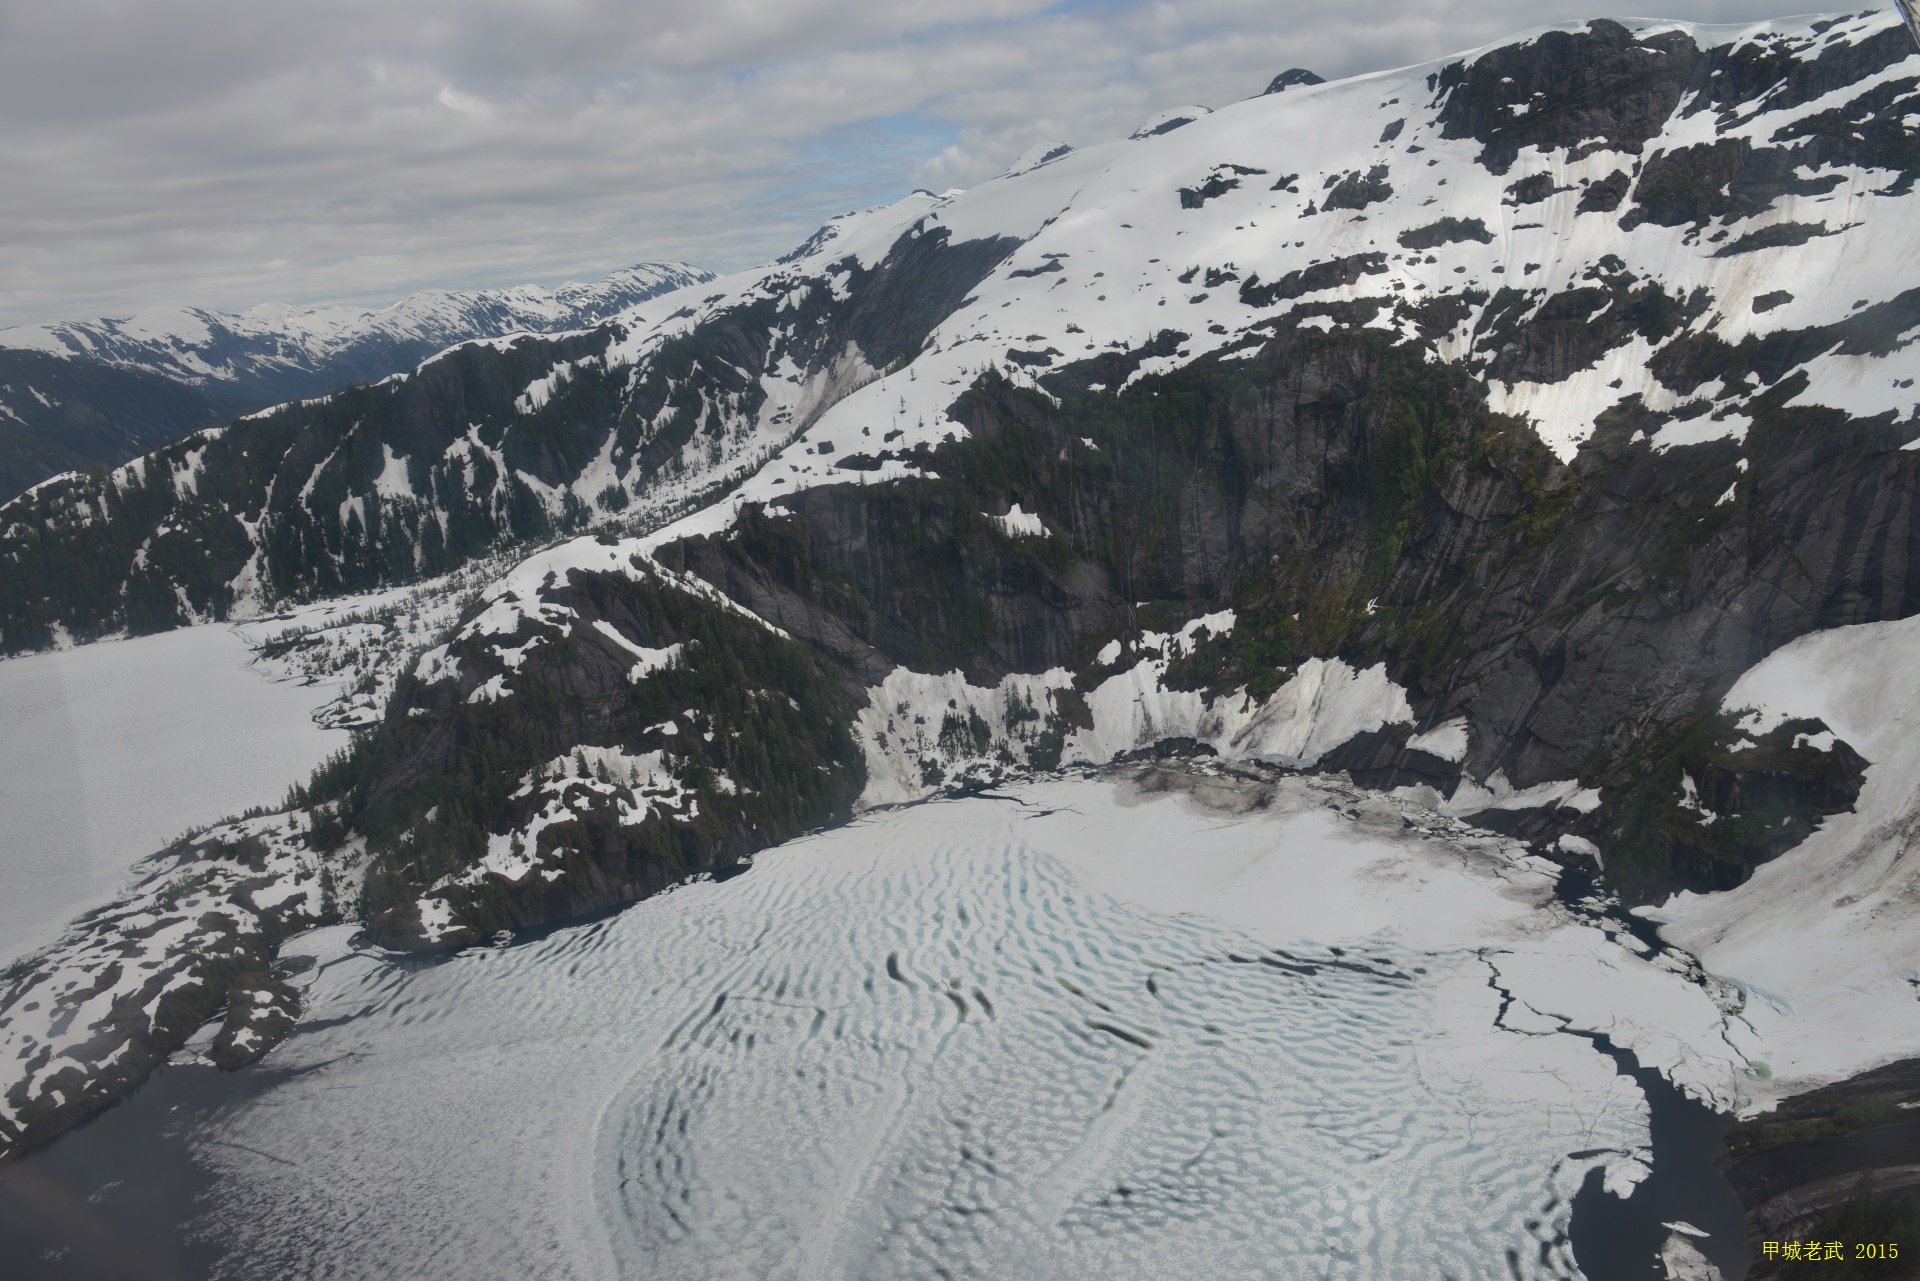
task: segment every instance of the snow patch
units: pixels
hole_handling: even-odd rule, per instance
[[[1041,518],[1036,514],[1024,512],[1019,503],[1014,503],[1005,515],[982,514],[1009,537],[1046,537],[1047,531]]]
[[[1771,1070],[1749,1087],[1757,1102],[1764,1103],[1920,1053],[1920,1004],[1912,996],[1920,981],[1920,918],[1909,907],[1920,890],[1920,873],[1907,856],[1920,820],[1920,691],[1909,674],[1920,669],[1920,617],[1832,629],[1803,636],[1773,653],[1738,679],[1721,704],[1729,712],[1753,712],[1741,725],[1750,733],[1766,733],[1789,718],[1816,717],[1870,762],[1853,812],[1828,816],[1802,844],[1757,868],[1747,883],[1722,893],[1677,895],[1651,914],[1666,937],[1695,953],[1708,970],[1745,991],[1744,1020],[1754,1031],[1748,1054]]]
[[[1128,136],[1133,140],[1141,140],[1165,134],[1208,115],[1212,114],[1211,108],[1198,104],[1166,109],[1156,113],[1143,122]]]
[[[1406,744],[1407,749],[1421,751],[1445,761],[1456,763],[1464,760],[1469,746],[1468,722],[1464,716],[1443,723],[1424,733],[1411,737]]]
[[[381,498],[389,501],[413,498],[413,492],[408,476],[407,459],[396,454],[390,445],[382,442],[383,469],[374,481],[375,492]]]
[[[594,627],[637,660],[628,673],[629,683],[638,683],[652,673],[669,667],[678,661],[684,647],[682,643],[675,643],[663,648],[648,648],[632,642],[606,620],[596,620]]]

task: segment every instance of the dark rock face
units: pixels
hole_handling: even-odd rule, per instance
[[[1828,230],[1824,221],[1818,224],[1786,223],[1774,224],[1756,231],[1745,234],[1716,252],[1716,257],[1728,257],[1774,247],[1792,247],[1805,244],[1814,239],[1840,234],[1838,230]]]
[[[290,979],[312,965],[310,958],[301,958],[301,964],[278,963],[270,970],[237,976],[227,990],[227,1015],[208,1055],[219,1068],[234,1070],[257,1060],[294,1028],[300,1009],[299,996]]]
[[[1467,716],[1473,745],[1463,771],[1480,780],[1500,771],[1516,787],[1576,777],[1602,786],[1607,804],[1593,814],[1541,813],[1528,835],[1588,834],[1638,850],[1608,871],[1630,896],[1734,884],[1857,794],[1861,764],[1843,744],[1827,752],[1686,736],[1687,722],[1763,655],[1805,631],[1920,611],[1915,500],[1920,457],[1901,449],[1907,430],[1760,398],[1749,439],[1660,454],[1631,438],[1633,415],[1625,412],[1565,469],[1526,435],[1489,416],[1471,380],[1360,336],[1283,329],[1251,360],[1209,363],[1137,384],[1114,405],[1083,388],[1122,383],[1138,357],[1104,356],[1047,376],[1060,407],[989,380],[957,405],[972,435],[923,460],[940,478],[874,489],[828,488],[794,496],[790,520],[747,519],[728,536],[667,549],[668,564],[694,572],[775,623],[833,653],[865,684],[897,664],[993,681],[1006,672],[1082,666],[1105,639],[1232,605],[1242,624],[1171,677],[1215,689],[1273,679],[1297,655],[1339,653],[1360,664],[1382,660],[1414,694],[1421,725]],[[1462,767],[1413,758],[1392,733],[1349,748],[1338,763],[1376,781],[1458,778]],[[1002,541],[967,515],[1011,500],[1041,515],[1056,537]],[[1690,771],[1708,808],[1737,817],[1707,841],[1678,811],[1681,772]]]
[[[1510,185],[1507,190],[1507,203],[1517,207],[1542,203],[1564,188],[1556,187],[1551,174],[1543,172],[1525,177]]]
[[[1640,336],[1653,344],[1670,338],[1704,311],[1709,301],[1702,292],[1683,300],[1669,295],[1658,285],[1643,282],[1618,259],[1608,256],[1584,273],[1582,285],[1540,300],[1517,289],[1504,289],[1490,301],[1480,320],[1481,348],[1490,352],[1488,376],[1508,381],[1560,382],[1575,371],[1591,367],[1603,354]]]
[[[1434,78],[1444,137],[1476,139],[1485,145],[1479,159],[1494,174],[1508,173],[1522,149],[1567,150],[1573,160],[1604,149],[1639,156],[1684,101],[1693,112],[1718,108],[1722,122],[1732,124],[1743,112],[1799,106],[1856,82],[1908,56],[1911,50],[1903,33],[1891,29],[1863,41],[1826,45],[1814,59],[1787,39],[1701,51],[1684,33],[1666,32],[1637,41],[1620,23],[1597,19],[1582,33],[1549,32],[1530,45],[1496,50],[1470,64],[1455,64]],[[1831,175],[1799,180],[1794,171],[1838,164],[1868,164],[1900,174],[1891,190],[1908,191],[1920,166],[1912,134],[1897,124],[1917,86],[1909,78],[1881,85],[1846,104],[1782,130],[1769,147],[1728,139],[1650,158],[1635,190],[1636,209],[1627,225],[1649,220],[1667,226],[1765,210],[1783,194],[1822,194],[1838,181]],[[1590,188],[1581,211],[1611,212],[1619,203],[1614,178]]]
[[[1575,157],[1606,149],[1638,154],[1646,142],[1659,134],[1701,67],[1701,53],[1683,33],[1669,32],[1638,41],[1620,24],[1602,18],[1580,33],[1548,32],[1530,44],[1495,50],[1470,64],[1455,64],[1436,77],[1434,89],[1446,99],[1439,115],[1444,138],[1473,138],[1485,144],[1479,161],[1495,174],[1507,174],[1523,148],[1566,149]],[[1515,107],[1529,108],[1515,117]]]
[[[1805,45],[1789,36],[1777,35],[1767,40],[1712,50],[1707,59],[1701,96],[1688,107],[1692,113],[1716,108],[1722,120],[1737,120],[1749,109],[1762,107],[1784,109],[1804,105],[1880,71],[1912,54],[1912,46],[1897,29],[1890,29],[1859,42],[1822,43],[1815,57],[1807,58]],[[1816,38],[1827,32],[1816,27]]]
[[[1654,355],[1649,367],[1661,384],[1682,395],[1726,399],[1755,392],[1748,379],[1758,380],[1770,401],[1791,399],[1804,385],[1805,373],[1796,372],[1800,364],[1822,353],[1884,354],[1895,349],[1905,333],[1920,323],[1920,289],[1911,289],[1883,303],[1861,308],[1839,323],[1796,330],[1779,330],[1761,337],[1750,336],[1734,347],[1710,333],[1684,336]],[[1716,394],[1701,391],[1717,379],[1721,386]]]
[[[849,286],[852,294],[843,311],[815,328],[840,331],[819,335],[816,360],[850,339],[861,349],[870,365],[880,369],[916,354],[933,328],[957,307],[977,283],[1019,247],[1019,240],[998,236],[955,244],[947,227],[905,236],[879,265],[869,270],[853,265]]]
[[[1559,832],[1606,842],[1606,882],[1628,898],[1655,897],[1678,888],[1703,893],[1732,888],[1745,881],[1755,868],[1805,840],[1826,816],[1851,811],[1864,782],[1867,763],[1842,741],[1822,750],[1808,743],[1828,729],[1820,721],[1792,721],[1757,739],[1739,732],[1732,715],[1702,711],[1660,724],[1624,757],[1605,766],[1591,777],[1609,799],[1606,809],[1586,819],[1545,811],[1519,811],[1494,824],[1510,834],[1533,838]]]
[[[1268,171],[1258,168],[1232,164],[1217,167],[1201,185],[1195,188],[1180,188],[1178,192],[1182,208],[1195,209],[1203,207],[1207,201],[1218,197],[1238,188],[1243,177],[1254,175],[1264,175]]]
[[[939,478],[880,487],[818,489],[781,500],[791,519],[748,518],[721,539],[696,539],[661,552],[665,564],[693,571],[774,623],[835,653],[867,683],[901,663],[922,670],[964,669],[975,681],[993,681],[1006,672],[1083,666],[1104,641],[1139,625],[1135,601],[1177,612],[1218,607],[1243,590],[1335,593],[1363,571],[1370,522],[1365,471],[1384,407],[1369,398],[1387,369],[1409,378],[1417,358],[1371,340],[1325,339],[1289,328],[1251,361],[1209,363],[1151,382],[1121,398],[1114,419],[1088,383],[1123,383],[1145,351],[1074,363],[1046,383],[1064,399],[1061,408],[997,380],[982,381],[955,406],[970,435],[922,460]],[[1058,538],[1009,540],[975,512],[1013,502],[1040,513]],[[1284,585],[1267,581],[1262,566],[1285,561]],[[1457,396],[1455,371],[1430,375]],[[1168,414],[1152,402],[1170,397],[1184,408]],[[1169,334],[1155,348],[1176,347],[1182,336]],[[1450,413],[1473,412],[1449,400]]]
[[[1462,219],[1447,217],[1427,226],[1403,233],[1396,239],[1402,247],[1419,250],[1427,250],[1447,244],[1465,242],[1491,243],[1493,236],[1480,218]]]
[[[1375,165],[1363,175],[1356,172],[1329,180],[1329,189],[1322,203],[1325,209],[1362,210],[1371,204],[1384,202],[1392,198],[1393,189],[1388,181],[1389,169],[1387,165]]]
[[[1273,284],[1261,285],[1257,275],[1251,276],[1240,285],[1239,296],[1250,307],[1267,307],[1281,301],[1296,299],[1307,294],[1356,283],[1364,276],[1384,274],[1387,269],[1385,254],[1375,252],[1335,259],[1288,273]]]
[[[1449,591],[1420,590],[1425,616],[1454,618],[1458,659],[1421,674],[1429,690],[1446,670],[1442,714],[1468,714],[1476,729],[1467,771],[1482,778],[1499,767],[1519,786],[1553,777],[1612,778],[1608,804],[1623,803],[1634,773],[1654,763],[1635,755],[1657,728],[1716,700],[1738,673],[1787,640],[1816,628],[1908,615],[1920,606],[1920,588],[1909,569],[1920,533],[1914,521],[1915,465],[1898,447],[1906,433],[1875,423],[1844,424],[1836,414],[1814,429],[1800,411],[1780,409],[1749,436],[1749,473],[1738,472],[1739,450],[1698,448],[1685,461],[1651,454],[1613,434],[1578,459],[1566,506],[1537,552],[1510,545],[1511,561]],[[1623,889],[1650,897],[1695,874],[1655,856],[1658,845],[1626,843],[1649,858]],[[1627,814],[1608,812],[1591,829],[1616,835]],[[1734,487],[1735,499],[1721,503],[1711,485]]]
[[[1278,93],[1297,86],[1308,86],[1326,83],[1324,78],[1309,70],[1301,68],[1292,68],[1276,76],[1263,92],[1263,96]]]
[[[1795,152],[1780,148],[1756,148],[1747,139],[1725,139],[1656,156],[1646,165],[1632,193],[1636,204],[1620,221],[1628,229],[1649,222],[1668,227],[1703,223],[1720,216],[1749,217],[1767,210],[1782,195],[1821,195],[1846,182],[1838,173],[1803,179],[1794,174],[1799,162]]]
[[[201,392],[158,375],[31,351],[0,349],[0,504],[60,472],[105,468],[121,464],[163,443],[221,421],[223,405]]]
[[[837,486],[805,491],[782,501],[793,519],[747,514],[734,534],[722,539],[697,538],[665,549],[661,562],[709,581],[762,617],[834,656],[863,685],[877,683],[898,665],[931,672],[960,668],[978,683],[991,683],[1010,671],[1035,671],[1082,662],[1087,639],[1120,632],[1128,614],[1105,568],[1075,561],[1060,544],[1007,537],[979,513],[975,487],[935,482],[910,482],[884,487]]]
[[[1193,122],[1198,116],[1178,115],[1162,121],[1150,127],[1136,131],[1131,137],[1135,139],[1162,136]]]
[[[1617,210],[1631,188],[1631,179],[1625,171],[1616,170],[1605,178],[1591,184],[1584,190],[1576,206],[1576,213],[1611,213]]]
[[[1753,1278],[1780,1275],[1781,1260],[1764,1257],[1759,1242],[1840,1237],[1839,1223],[1846,1222],[1849,1254],[1854,1241],[1910,1241],[1912,1225],[1920,1219],[1920,1121],[1906,1105],[1920,1101],[1920,1061],[1905,1060],[1784,1101],[1776,1110],[1739,1123],[1730,1130],[1721,1163],[1747,1210],[1748,1235],[1755,1245]]]

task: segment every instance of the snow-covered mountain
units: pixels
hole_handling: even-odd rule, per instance
[[[320,394],[357,381],[373,381],[414,364],[453,343],[525,331],[548,332],[591,327],[640,301],[713,278],[710,272],[682,263],[641,263],[594,282],[457,291],[423,290],[381,309],[261,304],[235,314],[190,307],[150,308],[127,317],[51,322],[0,329],[0,347],[35,351],[160,374],[249,407]]]
[[[323,394],[356,382],[373,382],[411,367],[453,343],[525,332],[547,333],[589,328],[646,298],[713,278],[709,272],[683,264],[645,263],[592,283],[455,292],[426,290],[380,310],[259,305],[237,315],[184,307],[151,311],[120,319],[58,322],[0,330],[0,502],[62,472],[115,467],[166,441],[262,405]]]
[[[1760,409],[1816,405],[1889,427],[1920,412],[1907,340],[1919,302],[1898,268],[1913,257],[1914,220],[1905,216],[1916,172],[1908,36],[1892,14],[1740,30],[1646,22],[1548,30],[1459,59],[1261,96],[1163,130],[1079,150],[1044,143],[1004,176],[965,193],[925,194],[836,220],[782,262],[642,302],[591,335],[457,350],[383,386],[264,414],[98,481],[63,481],[8,515],[0,540],[77,521],[99,562],[168,575],[167,540],[191,535],[214,554],[160,589],[174,618],[215,617],[280,598],[434,572],[478,547],[608,518],[649,519],[715,485],[755,473],[741,496],[763,501],[858,472],[873,481],[902,473],[915,450],[966,436],[966,392],[999,383],[1043,392],[1063,376],[1090,395],[1123,395],[1150,378],[1245,361],[1278,335],[1318,331],[1421,346],[1469,381],[1490,412],[1525,420],[1561,464],[1615,424],[1654,455],[1743,439]],[[45,643],[55,622],[77,637],[167,621],[89,610],[35,590],[33,609],[7,609],[5,647]],[[299,554],[258,561],[274,533]],[[217,517],[193,506],[218,491]]]
[[[1159,114],[1128,137],[1078,149],[1046,142],[992,182],[839,217],[779,263],[642,301],[590,331],[463,343],[386,380],[243,417],[99,477],[60,478],[0,509],[0,645],[9,650],[273,611],[290,601],[428,580],[485,556],[509,561],[448,628],[371,603],[341,646],[384,656],[356,690],[366,734],[282,813],[235,820],[176,845],[122,911],[94,914],[0,997],[6,1060],[32,1064],[7,1094],[0,1139],[31,1143],[113,1097],[225,1001],[217,1058],[244,1062],[285,1033],[299,994],[272,951],[293,930],[345,918],[390,947],[445,948],[622,904],[849,814],[1052,769],[1143,755],[1214,757],[1239,770],[1344,772],[1425,834],[1495,829],[1508,858],[1565,869],[1564,896],[1609,916],[1608,945],[1646,927],[1620,905],[1660,906],[1700,960],[1648,945],[1645,966],[1692,984],[1685,1027],[1621,1001],[1596,1014],[1514,1013],[1516,1036],[1579,1022],[1725,1105],[1746,1105],[1920,1050],[1920,1018],[1896,956],[1919,933],[1898,867],[1915,786],[1885,699],[1778,675],[1820,634],[1897,671],[1912,637],[1885,629],[1920,612],[1920,51],[1892,13],[1721,27],[1641,21],[1560,26],[1420,66]],[[1847,864],[1846,920],[1873,920],[1878,957],[1790,992],[1767,986],[1796,921],[1781,906]],[[1718,911],[1733,893],[1766,909],[1748,933]],[[121,966],[136,928],[155,966]],[[1584,876],[1618,896],[1610,907],[1571,888]],[[1837,1019],[1877,1030],[1836,1044]],[[332,643],[300,634],[274,656]]]

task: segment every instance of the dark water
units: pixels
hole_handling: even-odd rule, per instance
[[[1625,1202],[1603,1191],[1601,1173],[1591,1175],[1573,1202],[1569,1235],[1576,1260],[1592,1281],[1661,1281],[1666,1274],[1657,1257],[1670,1232],[1665,1222],[1683,1221],[1711,1234],[1693,1243],[1730,1281],[1743,1281],[1752,1259],[1744,1228],[1744,1207],[1716,1160],[1733,1119],[1687,1097],[1656,1071],[1642,1067],[1633,1053],[1618,1048],[1604,1035],[1571,1033],[1581,1035],[1614,1060],[1618,1073],[1633,1077],[1649,1102],[1653,1169]],[[1610,900],[1596,911],[1602,889],[1584,870],[1563,868],[1555,891],[1561,902],[1603,928],[1631,935],[1649,948],[1665,947],[1656,925],[1622,910]]]
[[[1752,1259],[1744,1231],[1743,1205],[1715,1161],[1732,1119],[1686,1096],[1655,1070],[1641,1067],[1630,1052],[1616,1048],[1605,1036],[1587,1035],[1597,1049],[1613,1058],[1620,1073],[1634,1077],[1649,1101],[1653,1158],[1651,1172],[1624,1201],[1603,1191],[1601,1172],[1593,1172],[1574,1199],[1569,1234],[1576,1261],[1592,1281],[1658,1281],[1667,1275],[1657,1256],[1669,1233],[1665,1222],[1684,1221],[1711,1234],[1693,1243],[1730,1281],[1741,1281]]]
[[[130,1098],[39,1151],[0,1167],[0,1276],[17,1281],[198,1281],[209,1274],[221,1251],[211,1242],[189,1240],[184,1230],[210,1183],[189,1157],[184,1135],[227,1105],[258,1093],[271,1078],[267,1073],[224,1074],[208,1065],[185,1064],[161,1069]]]

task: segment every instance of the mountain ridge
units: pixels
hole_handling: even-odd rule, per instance
[[[712,279],[711,273],[683,264],[642,263],[590,284],[461,291],[422,291],[382,309],[263,304],[234,315],[193,308],[152,309],[124,319],[50,323],[0,330],[0,502],[62,472],[122,465],[160,443],[268,404],[313,397],[403,371],[454,343],[518,333],[590,328],[607,316],[661,292]]]
[[[640,263],[588,284],[570,282],[550,288],[530,285],[472,290],[422,290],[381,308],[264,303],[235,314],[188,306],[150,308],[122,318],[43,322],[0,329],[0,348],[31,350],[155,373],[256,406],[334,391],[353,382],[372,381],[410,366],[456,342],[524,331],[550,332],[589,327],[657,294],[715,278],[711,273],[684,263]]]

